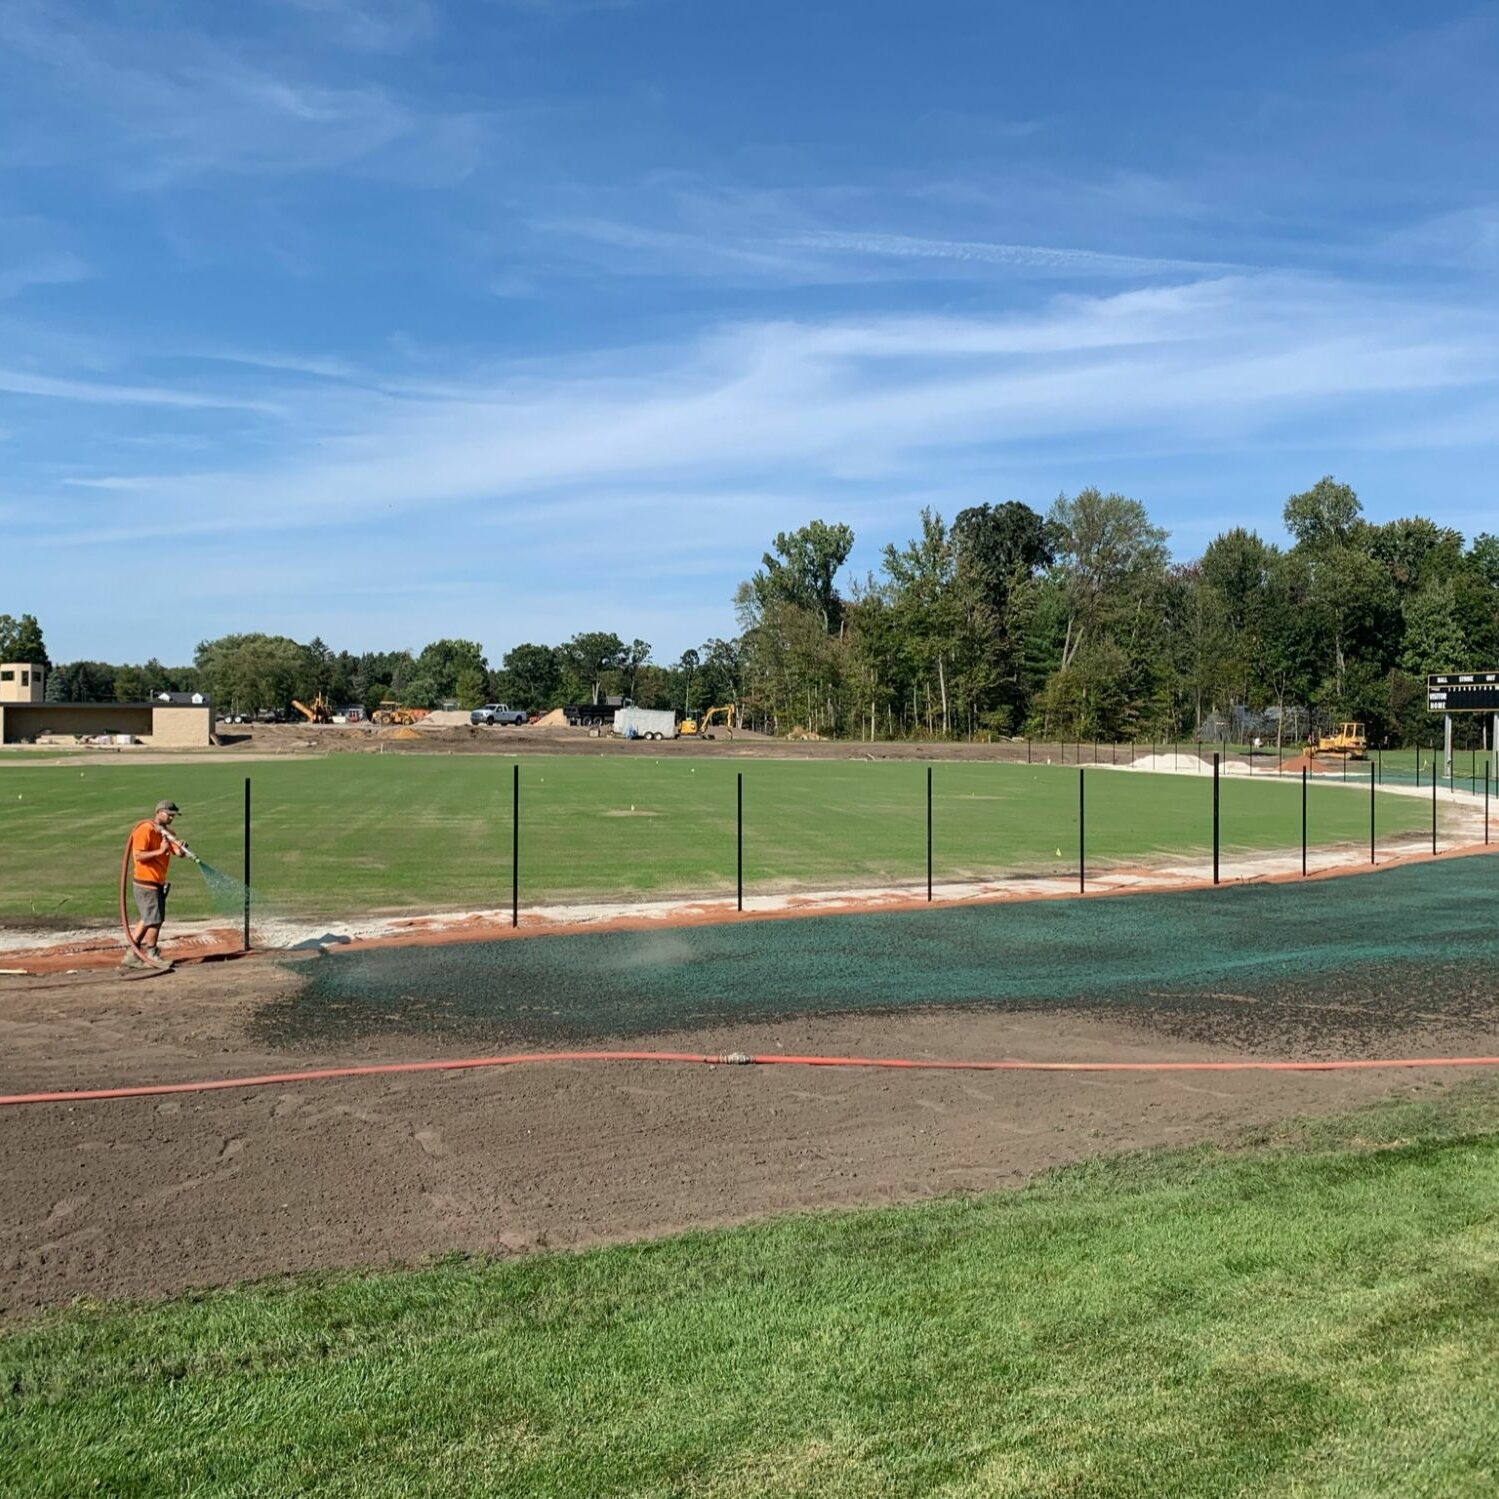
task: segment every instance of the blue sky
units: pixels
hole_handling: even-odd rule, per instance
[[[1499,176],[1499,14],[1493,7],[1356,3],[1262,5],[650,0],[0,0],[0,611],[38,613],[54,657],[187,660],[197,639],[258,627],[358,650],[475,636],[496,662],[509,646],[597,627],[651,640],[660,659],[734,628],[731,595],[776,531],[819,517],[855,527],[854,572],[915,531],[917,511],[1017,498],[1039,507],[1091,483],[1141,498],[1185,559],[1227,524],[1279,537],[1283,498],[1329,472],[1356,486],[1372,518],[1420,512],[1471,534],[1499,528]]]

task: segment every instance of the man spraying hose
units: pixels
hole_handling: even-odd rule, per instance
[[[169,970],[172,965],[161,957],[158,946],[160,930],[164,922],[170,884],[167,875],[172,856],[197,859],[188,846],[172,834],[171,827],[180,809],[174,801],[158,801],[152,818],[138,823],[130,837],[133,891],[139,920],[130,930],[132,948],[122,961],[121,968],[157,967]],[[144,950],[150,962],[145,961],[136,949]]]

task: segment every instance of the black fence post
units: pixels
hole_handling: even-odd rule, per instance
[[[1026,741],[1027,751],[1027,764],[1032,764],[1032,741],[1028,736]]]
[[[512,804],[512,927],[518,927],[519,863],[519,826],[520,792],[519,763],[513,765]]]
[[[1213,858],[1213,884],[1218,886],[1220,878],[1220,752],[1213,752],[1212,828]]]
[[[1371,866],[1376,865],[1376,780],[1375,767],[1371,762],[1370,769],[1370,860]]]
[[[932,768],[929,764],[926,771],[926,823],[927,845],[927,898],[930,903],[933,897],[933,825],[932,802]]]
[[[736,846],[737,868],[737,910],[742,913],[743,909],[743,774],[739,771],[736,775]]]
[[[244,781],[243,875],[243,924],[242,945],[246,953],[251,949],[251,806],[252,802],[251,779],[247,776]]]
[[[1438,770],[1435,750],[1431,785],[1432,791],[1432,853],[1434,857],[1437,853],[1437,818]]]
[[[1490,780],[1487,763],[1486,765],[1484,807],[1484,842],[1487,847],[1489,843],[1489,792]]]
[[[1085,832],[1085,806],[1084,771],[1079,767],[1078,787],[1079,825],[1079,892],[1084,894],[1086,889]]]
[[[1307,799],[1308,769],[1304,765],[1301,772],[1301,871],[1304,878],[1307,873]]]

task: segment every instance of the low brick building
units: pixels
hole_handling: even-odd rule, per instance
[[[199,694],[164,694],[161,698],[134,703],[47,703],[44,696],[45,668],[32,663],[4,663],[0,665],[0,744],[30,743],[43,736],[129,736],[153,747],[182,748],[209,747],[213,742],[214,714],[211,702]]]

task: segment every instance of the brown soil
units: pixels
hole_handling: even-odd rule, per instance
[[[687,1226],[741,1222],[788,1210],[910,1200],[1011,1185],[1056,1164],[1107,1150],[1232,1136],[1243,1127],[1449,1085],[1459,1074],[985,1075],[558,1063],[519,1069],[346,1080],[117,1102],[28,1106],[0,1110],[0,1316],[18,1316],[77,1297],[157,1295],[287,1271],[411,1261],[455,1250],[505,1254],[667,1233]],[[411,1039],[364,1043],[339,1056],[278,1052],[250,1039],[255,1014],[297,982],[296,972],[254,957],[135,980],[108,974],[0,980],[0,1093],[180,1080],[422,1056]],[[931,1012],[907,1015],[794,1020],[632,1040],[630,1048],[940,1057],[1122,1060],[1203,1058],[1207,1049],[1150,1027],[1068,1013]],[[1451,1034],[1385,1038],[1416,1056],[1493,1042]]]

